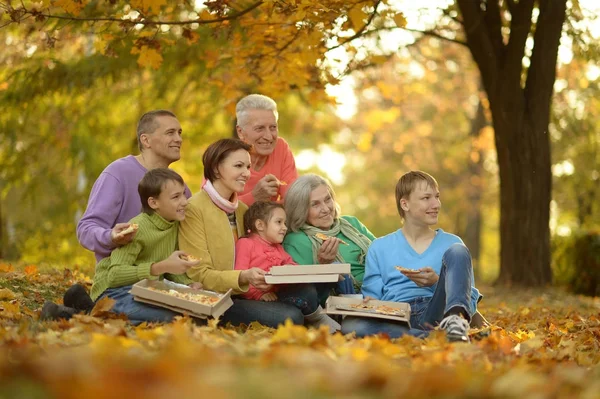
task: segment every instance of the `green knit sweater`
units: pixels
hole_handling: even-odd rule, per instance
[[[129,223],[137,223],[139,228],[132,242],[113,251],[109,257],[103,259],[97,264],[90,296],[95,301],[106,289],[132,285],[146,278],[152,280],[162,279],[166,276],[169,280],[187,285],[193,281],[185,275],[166,274],[159,276],[154,276],[150,274],[152,264],[168,258],[177,248],[178,222],[169,222],[154,212],[152,215],[142,213],[131,219]]]

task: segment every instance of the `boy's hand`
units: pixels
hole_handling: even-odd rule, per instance
[[[424,267],[418,270],[404,271],[402,272],[405,276],[414,282],[417,286],[422,287],[428,287],[432,286],[438,282],[439,277],[435,271],[430,267]]]
[[[241,271],[239,278],[239,284],[242,285],[249,284],[262,291],[269,291],[273,287],[265,282],[265,271],[259,268],[253,267],[246,270]]]
[[[272,292],[268,292],[261,296],[260,300],[270,302],[275,301],[277,300],[277,296],[276,294]]]
[[[188,269],[199,264],[200,260],[191,261],[185,260],[180,257],[183,255],[187,255],[182,251],[174,251],[168,258],[160,262],[153,264],[151,268],[151,274],[156,275],[160,275],[165,273],[178,274],[182,274],[186,273]]]
[[[130,224],[128,223],[117,223],[111,231],[111,240],[117,247],[125,245],[132,241],[136,234],[137,230],[127,234],[122,235],[121,232],[129,228]]]
[[[196,290],[200,290],[204,287],[203,286],[200,282],[194,282],[188,285],[188,286],[193,289]]]
[[[330,264],[335,261],[336,256],[338,252],[338,249],[340,241],[337,237],[331,237],[331,238],[323,242],[317,254],[317,260],[319,264]]]

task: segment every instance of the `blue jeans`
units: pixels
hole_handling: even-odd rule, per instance
[[[338,282],[330,283],[316,283],[315,286],[317,290],[318,298],[320,304],[324,306],[327,299],[330,295],[331,291],[334,290],[336,294],[355,294],[356,292],[354,288],[352,276],[346,274],[342,276],[344,276],[344,280]]]
[[[418,297],[407,301],[411,307],[411,314],[410,323],[413,328],[409,329],[406,325],[388,320],[370,318],[348,317],[344,318],[341,330],[343,334],[354,332],[360,337],[384,333],[392,338],[396,338],[406,334],[423,337],[427,335],[427,330],[433,329],[451,309],[460,308],[470,322],[471,310],[471,287],[473,279],[473,273],[471,256],[467,247],[462,244],[453,244],[444,254],[442,258],[442,266],[438,282],[432,297]]]
[[[317,290],[313,284],[300,284],[296,285],[283,286],[277,293],[278,300],[273,302],[269,302],[245,299],[238,297],[232,297],[234,304],[223,315],[220,322],[221,326],[230,323],[235,326],[242,324],[248,325],[252,322],[257,322],[269,327],[276,328],[280,325],[284,324],[287,319],[291,320],[293,324],[301,325],[304,324],[304,316],[315,312],[319,306],[317,298]]]
[[[112,310],[113,312],[126,315],[133,325],[138,325],[144,322],[159,322],[168,323],[172,321],[175,316],[180,316],[180,313],[164,308],[140,302],[134,300],[132,295],[129,292],[132,286],[125,286],[116,288],[109,288],[102,293],[98,299],[99,300],[104,297],[108,297],[116,301]],[[207,322],[203,319],[193,318],[194,322],[198,324],[204,324]]]

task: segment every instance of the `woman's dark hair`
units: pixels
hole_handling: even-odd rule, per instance
[[[252,233],[258,233],[256,226],[256,221],[260,220],[267,224],[271,218],[274,210],[278,208],[284,209],[284,205],[271,201],[258,201],[251,205],[244,215],[244,227],[245,235],[249,235]]]
[[[204,177],[212,183],[217,179],[216,171],[219,164],[232,152],[242,149],[249,152],[251,148],[250,145],[238,139],[227,138],[216,141],[209,146],[203,155]]]
[[[149,206],[148,201],[149,197],[157,198],[161,193],[164,187],[168,181],[175,181],[179,183],[183,186],[184,184],[184,180],[179,174],[172,170],[167,168],[158,168],[150,170],[146,173],[138,185],[138,190],[142,204],[142,211],[147,214],[151,214],[155,211]]]

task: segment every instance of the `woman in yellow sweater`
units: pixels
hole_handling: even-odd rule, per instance
[[[238,195],[242,192],[250,176],[250,145],[235,139],[222,139],[209,146],[203,156],[205,182],[201,191],[191,197],[187,206],[185,220],[180,223],[179,232],[179,248],[184,251],[200,259],[200,264],[189,269],[187,275],[195,281],[202,283],[204,289],[223,292],[233,288],[234,304],[223,316],[221,322],[237,325],[257,321],[267,326],[276,327],[289,319],[296,324],[304,324],[305,317],[297,307],[286,303],[247,300],[234,296],[247,291],[250,285],[260,290],[269,291],[271,287],[265,283],[264,271],[256,267],[251,267],[245,270],[235,270],[235,244],[238,238],[244,236],[243,216],[248,208],[244,203],[238,200]],[[312,285],[298,285],[296,293],[299,299],[316,301],[316,291]]]

